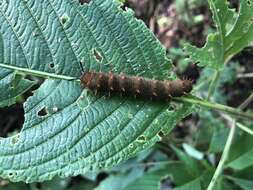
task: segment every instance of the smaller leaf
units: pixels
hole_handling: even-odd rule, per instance
[[[192,60],[197,63],[201,66],[206,66],[218,70],[222,68],[224,64],[228,61],[237,53],[252,43],[253,39],[253,0],[244,1],[240,1],[240,9],[238,13],[237,13],[232,9],[229,8],[227,1],[221,0],[209,0],[209,5],[211,10],[213,14],[213,19],[217,28],[217,32],[209,34],[207,38],[207,42],[203,48],[198,48],[188,44],[187,43],[185,47],[187,54],[189,54]]]
[[[238,190],[238,188],[234,186],[234,185],[230,183],[222,177],[221,176],[218,180],[216,185],[214,185],[213,189],[218,190]]]
[[[144,175],[143,176],[127,186],[124,190],[160,190],[161,188],[161,180],[167,176],[168,175],[167,173],[168,171],[163,169],[162,170],[152,171],[154,172],[149,172]]]
[[[21,75],[17,75],[11,71],[7,69],[1,69],[0,72],[0,89],[1,93],[0,102],[0,107],[9,106],[15,103],[16,101],[16,97],[17,97],[25,92],[32,87],[35,83],[35,82],[25,79]]]
[[[181,150],[174,146],[171,146],[172,148],[175,152],[178,157],[184,164],[185,165],[189,175],[195,177],[195,178],[199,176],[201,173],[200,167],[199,166],[196,160],[195,160],[189,156]]]
[[[244,190],[252,190],[253,188],[253,180],[249,180],[237,178],[229,176],[228,175],[228,179],[232,180],[234,183]]]
[[[182,186],[176,188],[173,190],[201,190],[201,182],[199,178],[196,179]]]
[[[220,34],[221,41],[223,41],[223,39],[226,35],[227,31],[228,31],[231,29],[226,26],[233,21],[234,21],[233,18],[235,14],[235,10],[229,8],[229,5],[227,1],[219,0],[208,0],[209,5],[211,10],[213,14],[213,19]]]
[[[94,190],[103,190],[107,189],[114,190],[121,190],[123,189],[131,183],[137,179],[135,178],[141,178],[139,177],[143,176],[143,170],[139,168],[137,168],[128,173],[113,175],[111,175],[99,184],[99,186]]]
[[[228,136],[229,130],[228,128],[225,128],[221,126],[222,124],[222,122],[220,126],[218,123],[221,121],[217,120],[216,120],[215,124],[216,123],[219,125],[212,125],[217,127],[214,128],[213,138],[212,136],[211,142],[209,148],[209,152],[211,153],[215,153],[222,152],[223,150]]]
[[[233,27],[226,37],[226,57],[232,56],[239,52],[244,48],[250,44],[253,40],[253,1],[251,0],[243,0],[241,1],[240,2],[240,9]]]
[[[198,48],[189,44],[186,44],[185,47],[186,52],[189,54],[192,61],[198,63],[199,66],[206,66],[210,67],[214,69],[220,69],[223,65],[224,60],[223,56],[224,54],[222,48],[223,48],[221,44],[220,45],[219,36],[216,34],[210,34],[207,39],[207,41],[206,45],[202,48]]]

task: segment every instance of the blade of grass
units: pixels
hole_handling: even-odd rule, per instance
[[[233,139],[235,135],[236,129],[236,120],[229,117],[228,116],[228,120],[231,124],[231,126],[228,138],[225,145],[224,150],[222,154],[221,160],[220,161],[217,167],[210,183],[207,189],[208,190],[213,190],[217,181],[223,170],[225,163],[227,159],[232,145]],[[239,107],[239,109],[243,109],[243,108],[247,107],[250,102],[249,99],[251,100],[251,94]],[[240,126],[242,127],[241,124]]]
[[[228,157],[233,140],[236,130],[235,124],[236,124],[235,120],[233,120],[232,124],[231,122],[231,127],[228,138],[225,145],[224,150],[221,157],[220,161],[217,167],[210,183],[207,189],[208,190],[213,190],[218,179],[223,170],[225,163]]]

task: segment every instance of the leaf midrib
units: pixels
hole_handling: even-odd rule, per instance
[[[49,78],[65,80],[73,80],[80,81],[80,79],[78,79],[78,78],[65,75],[61,75],[52,73],[44,72],[46,71],[41,71],[25,68],[20,67],[6,64],[4,63],[0,63],[0,67],[7,69],[9,69],[26,74],[30,74],[36,76],[45,78]]]

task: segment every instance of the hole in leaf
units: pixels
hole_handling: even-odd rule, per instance
[[[172,112],[175,111],[175,107],[173,106],[169,106],[167,110]]]
[[[252,4],[252,0],[247,0],[248,7],[249,6],[253,5]]]
[[[103,58],[101,54],[100,55],[100,51],[99,53],[95,48],[93,51],[93,54],[96,60],[100,62],[104,59]]]
[[[135,116],[131,113],[128,113],[128,117],[129,119],[133,119],[134,117]]]
[[[10,177],[14,176],[15,175],[11,172],[7,175]]]
[[[159,137],[162,138],[165,136],[164,132],[163,131],[159,131],[158,134]]]
[[[54,63],[50,63],[49,66],[52,70],[55,66],[55,64]]]
[[[141,142],[145,142],[147,140],[145,136],[143,135],[142,135],[138,137],[137,141]]]
[[[168,111],[173,112],[175,112],[183,107],[183,104],[179,103],[171,102],[170,107],[169,105]]]
[[[63,14],[60,18],[61,23],[64,25],[70,20],[69,16],[67,14]]]
[[[83,59],[79,62],[80,68],[83,74],[85,72],[84,67],[85,63]]]
[[[88,4],[92,1],[90,0],[79,0],[79,2],[81,5]]]
[[[165,176],[167,177],[162,178],[160,182],[161,189],[174,189],[174,187],[176,187],[174,183],[173,182],[173,181],[169,175],[169,177]]]
[[[125,11],[127,10],[127,6],[124,4],[120,6],[120,10],[121,8],[124,12]]]
[[[38,116],[43,117],[47,115],[48,115],[48,111],[46,107],[44,107],[38,112]]]
[[[63,178],[64,176],[62,172],[59,172],[58,176],[59,174],[59,177]]]
[[[33,33],[32,31],[32,36],[35,37],[39,35],[40,34],[34,31]]]
[[[13,171],[15,172],[9,172],[8,174],[9,178],[14,178],[12,177],[17,176],[17,172]]]

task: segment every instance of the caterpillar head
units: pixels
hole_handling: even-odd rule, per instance
[[[192,81],[187,79],[185,80],[181,80],[182,86],[182,88],[183,92],[188,93],[190,93],[192,90]]]
[[[192,81],[188,80],[186,80],[176,79],[178,80],[170,81],[168,83],[167,93],[174,97],[178,97],[191,92],[192,88]]]

